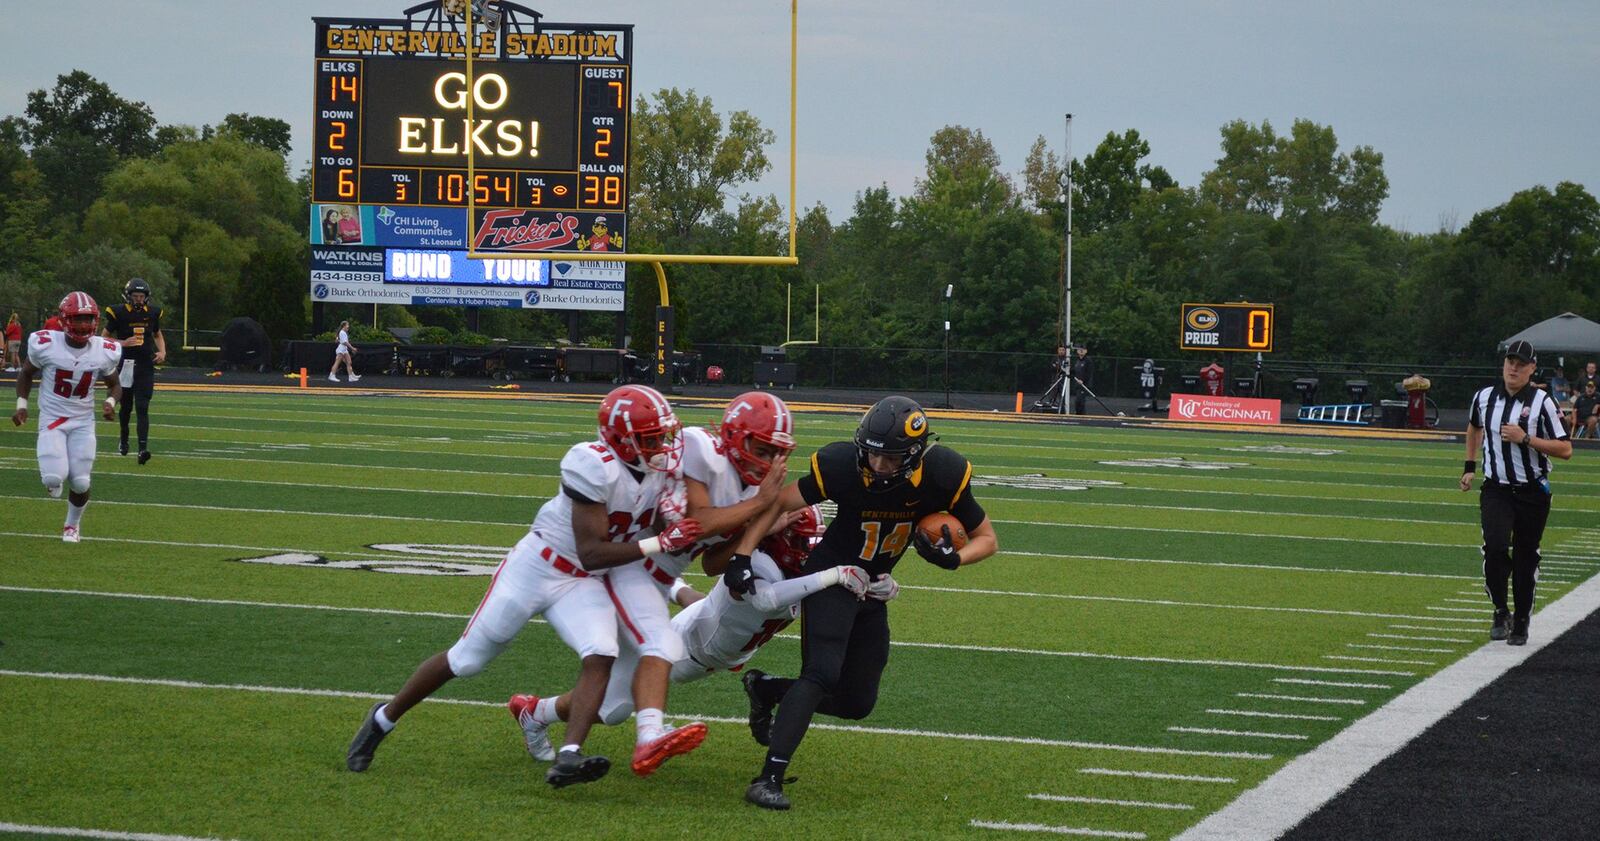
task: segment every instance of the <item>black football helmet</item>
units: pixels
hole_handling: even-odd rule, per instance
[[[142,293],[145,297],[143,304],[148,305],[151,299],[151,287],[144,279],[135,277],[129,280],[126,284],[124,290],[124,301],[133,306],[134,302],[132,296],[136,293]]]
[[[881,493],[896,487],[916,472],[933,440],[926,415],[916,402],[906,397],[895,395],[881,399],[863,415],[856,431],[854,442],[857,448],[858,460],[864,483],[870,492]],[[891,475],[881,475],[871,469],[867,457],[872,454],[901,457],[901,464]]]

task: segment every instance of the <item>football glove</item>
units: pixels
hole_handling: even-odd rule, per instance
[[[686,518],[677,521],[664,530],[657,536],[662,550],[669,553],[677,553],[692,546],[703,534],[703,529],[697,520]]]
[[[755,577],[751,565],[750,555],[736,554],[730,559],[723,575],[723,581],[731,594],[737,596],[747,595],[754,592]]]
[[[944,569],[953,570],[960,566],[961,560],[958,552],[953,546],[953,540],[948,525],[941,527],[943,538],[936,544],[928,540],[920,529],[914,530],[913,541],[918,552],[925,560]]]
[[[893,599],[898,595],[899,585],[887,572],[878,576],[866,589],[866,596],[872,599],[885,602]]]
[[[863,599],[871,583],[868,573],[860,567],[849,565],[842,565],[837,568],[839,576],[838,584],[858,599]]]

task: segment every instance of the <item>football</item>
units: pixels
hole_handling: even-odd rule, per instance
[[[946,512],[937,512],[923,517],[917,524],[916,528],[931,542],[937,543],[943,539],[942,527],[948,525],[954,548],[959,549],[968,543],[968,535],[959,520],[954,516]]]

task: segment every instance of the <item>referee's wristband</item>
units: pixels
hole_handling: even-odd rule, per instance
[[[1465,460],[1464,462],[1463,473],[1475,473],[1477,466],[1476,460]]]

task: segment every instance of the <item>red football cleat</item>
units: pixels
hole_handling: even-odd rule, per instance
[[[636,775],[644,777],[654,773],[668,758],[688,753],[703,743],[707,734],[707,726],[700,722],[694,722],[679,728],[668,727],[661,737],[637,745],[632,758],[631,768]]]

